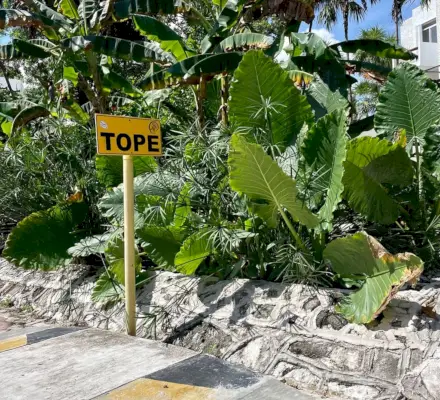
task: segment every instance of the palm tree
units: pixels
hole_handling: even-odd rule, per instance
[[[381,74],[376,71],[371,71],[365,70],[362,75],[363,79],[354,86],[355,103],[357,118],[360,119],[374,114],[380,91],[386,79],[386,74]],[[378,26],[374,26],[368,29],[362,29],[357,38],[360,39],[379,40],[395,44],[395,39],[393,35],[388,34],[384,29]],[[389,69],[392,68],[392,59],[372,55],[362,50],[359,50],[355,53],[354,58],[359,61],[370,63]]]
[[[349,20],[351,19],[357,22],[361,21],[365,16],[367,9],[367,0],[360,0],[360,4],[355,0],[321,0],[318,4],[318,9],[320,9],[318,20],[328,29],[329,29],[335,25],[338,19],[338,14],[341,13],[344,27],[344,34],[345,40],[348,40],[348,30]],[[375,4],[377,0],[370,0],[370,4]]]
[[[360,33],[357,38],[358,39],[380,40],[386,42],[396,44],[396,40],[393,35],[388,34],[383,28],[377,25],[366,29],[362,29]],[[374,64],[389,68],[392,68],[392,60],[388,58],[381,57],[372,55],[364,51],[358,50],[355,54],[355,58],[356,60],[369,62]]]

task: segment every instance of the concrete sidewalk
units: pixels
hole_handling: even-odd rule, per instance
[[[311,400],[316,398],[289,387],[270,377],[263,376],[240,366],[231,364],[210,356],[199,354],[187,349],[145,339],[131,337],[121,334],[94,329],[62,328],[51,328],[39,327],[20,329],[0,334],[0,399],[10,400],[19,399],[45,400],[108,399],[191,400],[224,400],[228,399],[259,400]]]

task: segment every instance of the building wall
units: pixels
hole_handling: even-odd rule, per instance
[[[425,70],[436,66],[440,64],[440,60],[439,43],[424,43],[422,40],[422,26],[426,23],[436,19],[436,15],[440,15],[440,1],[432,0],[428,8],[417,7],[412,10],[412,16],[401,24],[400,31],[400,44],[404,47],[410,50],[417,48],[417,50],[413,50],[418,57],[419,58],[412,62]],[[431,78],[438,79],[438,73],[431,71],[427,74],[429,74]],[[437,20],[438,42],[440,39],[440,22],[438,17]]]
[[[19,91],[23,90],[24,87],[22,82],[19,80],[13,79],[9,79],[9,81],[13,90],[15,91]],[[6,81],[4,77],[0,77],[0,89],[7,89],[7,85]]]

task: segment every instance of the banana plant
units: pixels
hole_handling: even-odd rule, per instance
[[[25,0],[25,6],[31,11],[19,10],[3,10],[0,14],[0,28],[5,29],[18,26],[34,26],[47,39],[29,40],[14,39],[11,43],[0,47],[0,59],[5,60],[24,58],[42,59],[50,57],[62,63],[64,70],[72,71],[59,78],[68,80],[84,92],[96,112],[108,112],[110,92],[117,90],[130,97],[139,97],[141,94],[128,79],[117,73],[112,66],[112,59],[118,59],[146,63],[170,64],[176,60],[171,53],[162,50],[158,44],[151,42],[140,43],[100,34],[101,28],[111,24],[111,16],[115,13],[120,15],[133,8],[128,2],[107,1],[97,7],[93,0],[82,0],[78,6],[73,0],[64,0],[59,2],[56,10],[36,0]],[[147,0],[135,3],[138,13],[151,12],[156,8],[162,12],[175,12],[174,3],[168,1],[156,2],[154,8]]]
[[[283,48],[290,56],[290,60],[286,65],[287,69],[301,70],[311,74],[317,73],[329,87],[333,91],[340,91],[346,98],[348,88],[357,81],[351,76],[356,72],[360,73],[368,71],[378,72],[386,76],[391,70],[384,70],[383,66],[356,60],[349,58],[350,54],[354,54],[359,51],[373,56],[391,59],[411,60],[417,57],[414,54],[398,45],[375,39],[360,39],[336,43],[329,46],[317,35],[313,33],[290,33],[290,43]]]

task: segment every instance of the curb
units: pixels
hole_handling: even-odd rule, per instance
[[[5,334],[0,334],[0,353],[10,350],[44,341],[49,339],[61,336],[81,330],[85,328],[71,327],[58,327],[56,328],[49,328],[22,334],[21,335],[13,336],[8,335],[9,332]]]

